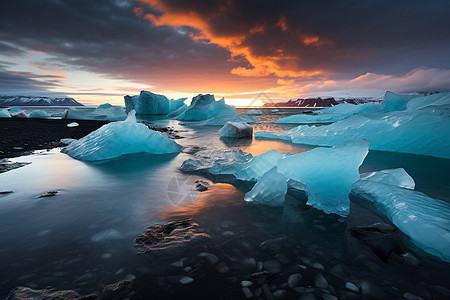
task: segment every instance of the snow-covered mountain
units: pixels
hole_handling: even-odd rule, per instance
[[[84,105],[78,102],[74,99],[69,97],[47,97],[25,96],[0,96],[0,107],[3,106],[82,106]]]
[[[315,98],[301,99],[303,98],[296,99],[292,99],[286,102],[269,103],[265,103],[263,107],[328,107],[333,106],[338,104],[335,100],[334,98],[325,98],[323,99],[319,97],[320,98]]]

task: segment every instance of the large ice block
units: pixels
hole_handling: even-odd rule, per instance
[[[130,96],[124,96],[125,101],[126,111],[127,113],[132,110],[136,110],[136,114],[149,115],[165,115],[170,113],[178,109],[184,105],[184,101],[186,98],[175,100],[169,99],[163,95],[157,94],[147,91],[141,91],[140,95]]]
[[[422,193],[393,185],[367,180],[359,180],[352,186],[352,193],[373,205],[379,214],[387,218],[405,234],[408,236],[415,245],[427,252],[438,257],[444,261],[450,262],[450,204],[444,201],[431,198]]]
[[[409,189],[415,189],[415,182],[413,178],[402,168],[398,168],[396,169],[387,169],[379,171],[373,172],[364,173],[360,175],[360,180],[367,180],[380,183],[396,186]]]
[[[156,131],[150,130],[146,125],[136,122],[135,112],[131,111],[126,121],[114,122],[104,125],[95,131],[80,139],[72,142],[69,146],[63,148],[62,152],[67,154],[73,158],[85,161],[96,161],[110,159],[128,154],[137,153],[164,154],[177,153],[181,151],[181,146],[161,133]]]
[[[0,118],[11,118],[10,112],[5,108],[0,108]]]
[[[360,179],[359,168],[368,153],[369,141],[365,140],[356,142],[345,142],[332,148],[316,148],[306,152],[286,157],[279,160],[277,171],[286,177],[295,180],[304,184],[308,200],[307,204],[324,211],[326,214],[334,213],[345,217],[349,212],[350,201],[348,197],[353,183]]]
[[[275,150],[272,150],[256,156],[252,158],[249,162],[244,163],[240,169],[236,172],[235,177],[240,180],[247,181],[256,181],[260,178],[267,172],[277,165],[278,161],[282,158],[292,154],[289,153],[285,154],[286,153],[281,153]]]
[[[191,121],[207,120],[216,117],[230,117],[237,116],[238,114],[235,107],[225,104],[223,97],[220,101],[215,101],[214,96],[209,94],[199,94],[193,98],[191,103],[187,110],[177,117],[178,120]]]
[[[237,138],[235,139],[244,138],[252,138],[253,134],[253,127],[248,124],[244,122],[227,122],[219,131],[221,137],[232,138]]]
[[[29,118],[46,118],[51,116],[46,112],[47,111],[42,110],[36,110],[32,111],[29,115]]]
[[[287,191],[287,180],[285,176],[277,172],[277,168],[274,167],[263,175],[253,187],[250,191],[245,194],[244,200],[250,203],[259,204],[269,206],[283,206],[285,198]]]

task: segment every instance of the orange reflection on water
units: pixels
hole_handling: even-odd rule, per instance
[[[208,190],[197,194],[199,197],[190,203],[182,204],[165,208],[160,213],[160,217],[163,219],[171,219],[185,217],[192,217],[202,215],[209,215],[213,216],[216,214],[220,214],[221,208],[229,208],[234,206],[239,207],[244,205],[244,193],[238,190],[232,185],[224,183],[217,183],[210,186]]]

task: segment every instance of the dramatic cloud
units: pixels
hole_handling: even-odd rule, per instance
[[[183,93],[210,92],[248,98],[264,91],[275,97],[290,97],[339,91],[378,92],[388,89],[398,91],[447,88],[450,66],[449,1],[439,0],[426,2],[417,0],[337,1],[213,0],[209,1],[157,0],[42,0],[38,1],[16,0],[3,0],[0,12],[0,56],[2,63],[0,86],[2,90],[14,84],[52,90],[69,80],[67,93],[80,94],[90,93],[81,87],[73,91],[75,79],[66,74],[73,72],[89,72],[114,81],[123,80],[123,87],[133,83],[133,91],[138,84],[160,92],[170,91]],[[92,94],[100,95],[104,92],[91,90]],[[45,55],[45,59],[35,59],[40,55]],[[115,93],[111,86],[108,94]]]

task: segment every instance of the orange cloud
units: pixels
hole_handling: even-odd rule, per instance
[[[162,15],[146,14],[142,16],[157,26],[169,26],[174,27],[189,26],[199,30],[198,34],[189,33],[189,37],[194,40],[209,43],[215,44],[230,51],[232,57],[242,57],[246,59],[251,67],[237,67],[231,70],[231,74],[240,76],[251,77],[264,77],[272,75],[278,77],[301,77],[305,78],[325,74],[324,70],[303,70],[298,67],[299,56],[285,56],[281,48],[277,50],[278,55],[263,56],[254,54],[248,46],[244,46],[243,42],[249,37],[253,35],[265,32],[269,26],[272,28],[279,28],[282,32],[290,34],[295,40],[298,35],[290,30],[286,17],[281,16],[275,24],[256,24],[249,30],[243,33],[228,35],[214,33],[209,25],[211,20],[220,16],[223,11],[227,9],[227,5],[233,5],[228,1],[224,1],[224,5],[215,12],[205,17],[192,10],[186,10],[167,7],[161,0],[137,0],[150,5],[154,8],[162,12]],[[302,36],[302,40],[305,45],[320,45],[321,42],[318,36]],[[138,14],[135,10],[136,15],[140,14],[141,10],[137,8]]]

